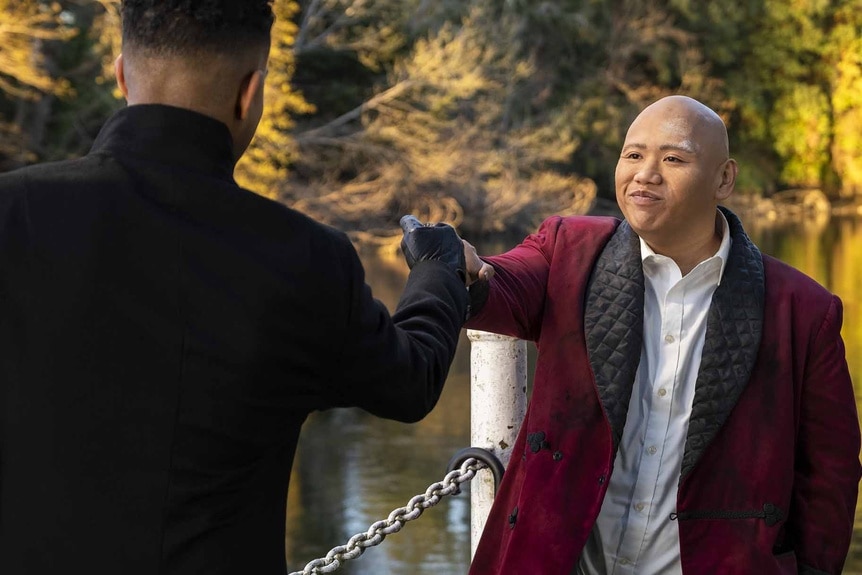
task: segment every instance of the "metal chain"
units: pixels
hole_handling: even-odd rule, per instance
[[[289,575],[316,575],[334,572],[341,568],[344,562],[358,557],[363,554],[366,548],[378,545],[390,534],[400,531],[406,522],[416,519],[428,508],[437,504],[443,497],[460,493],[460,484],[473,479],[478,470],[488,468],[487,464],[474,458],[469,458],[464,460],[460,467],[447,473],[443,480],[430,485],[425,492],[410,499],[406,506],[393,510],[387,519],[374,522],[366,532],[359,533],[350,538],[347,544],[332,548],[325,557],[310,561],[303,570],[290,573]]]

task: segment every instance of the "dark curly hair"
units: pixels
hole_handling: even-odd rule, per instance
[[[207,52],[228,53],[268,44],[274,18],[271,5],[272,0],[122,0],[123,44],[152,56],[188,56]]]

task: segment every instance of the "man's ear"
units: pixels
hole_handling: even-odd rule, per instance
[[[118,86],[124,98],[128,99],[128,88],[126,83],[124,58],[122,52],[116,59],[114,65],[115,75]]]
[[[256,70],[246,76],[241,85],[237,98],[236,113],[237,119],[244,120],[248,117],[249,111],[259,91],[263,89],[264,77],[264,72],[260,70]]]
[[[723,166],[721,172],[719,185],[716,191],[716,200],[721,201],[726,200],[733,192],[738,171],[738,166],[735,160],[731,158],[726,161]]]

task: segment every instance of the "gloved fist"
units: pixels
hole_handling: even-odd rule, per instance
[[[422,224],[418,219],[411,215],[406,215],[401,218],[400,222],[403,232],[401,248],[410,269],[419,261],[437,260],[446,263],[456,271],[465,282],[466,280],[466,267],[463,243],[453,227],[447,224],[439,223],[433,225],[429,224]]]

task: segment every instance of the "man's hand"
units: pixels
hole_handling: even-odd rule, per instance
[[[489,281],[493,276],[495,272],[493,266],[480,259],[474,246],[462,238],[467,276],[467,285],[469,286],[475,282],[480,281]]]
[[[419,261],[437,260],[446,263],[456,271],[467,284],[465,257],[466,250],[460,238],[452,226],[442,223],[432,224],[422,224],[418,219],[411,215],[406,215],[399,220],[403,231],[401,247],[408,265],[411,269]]]

